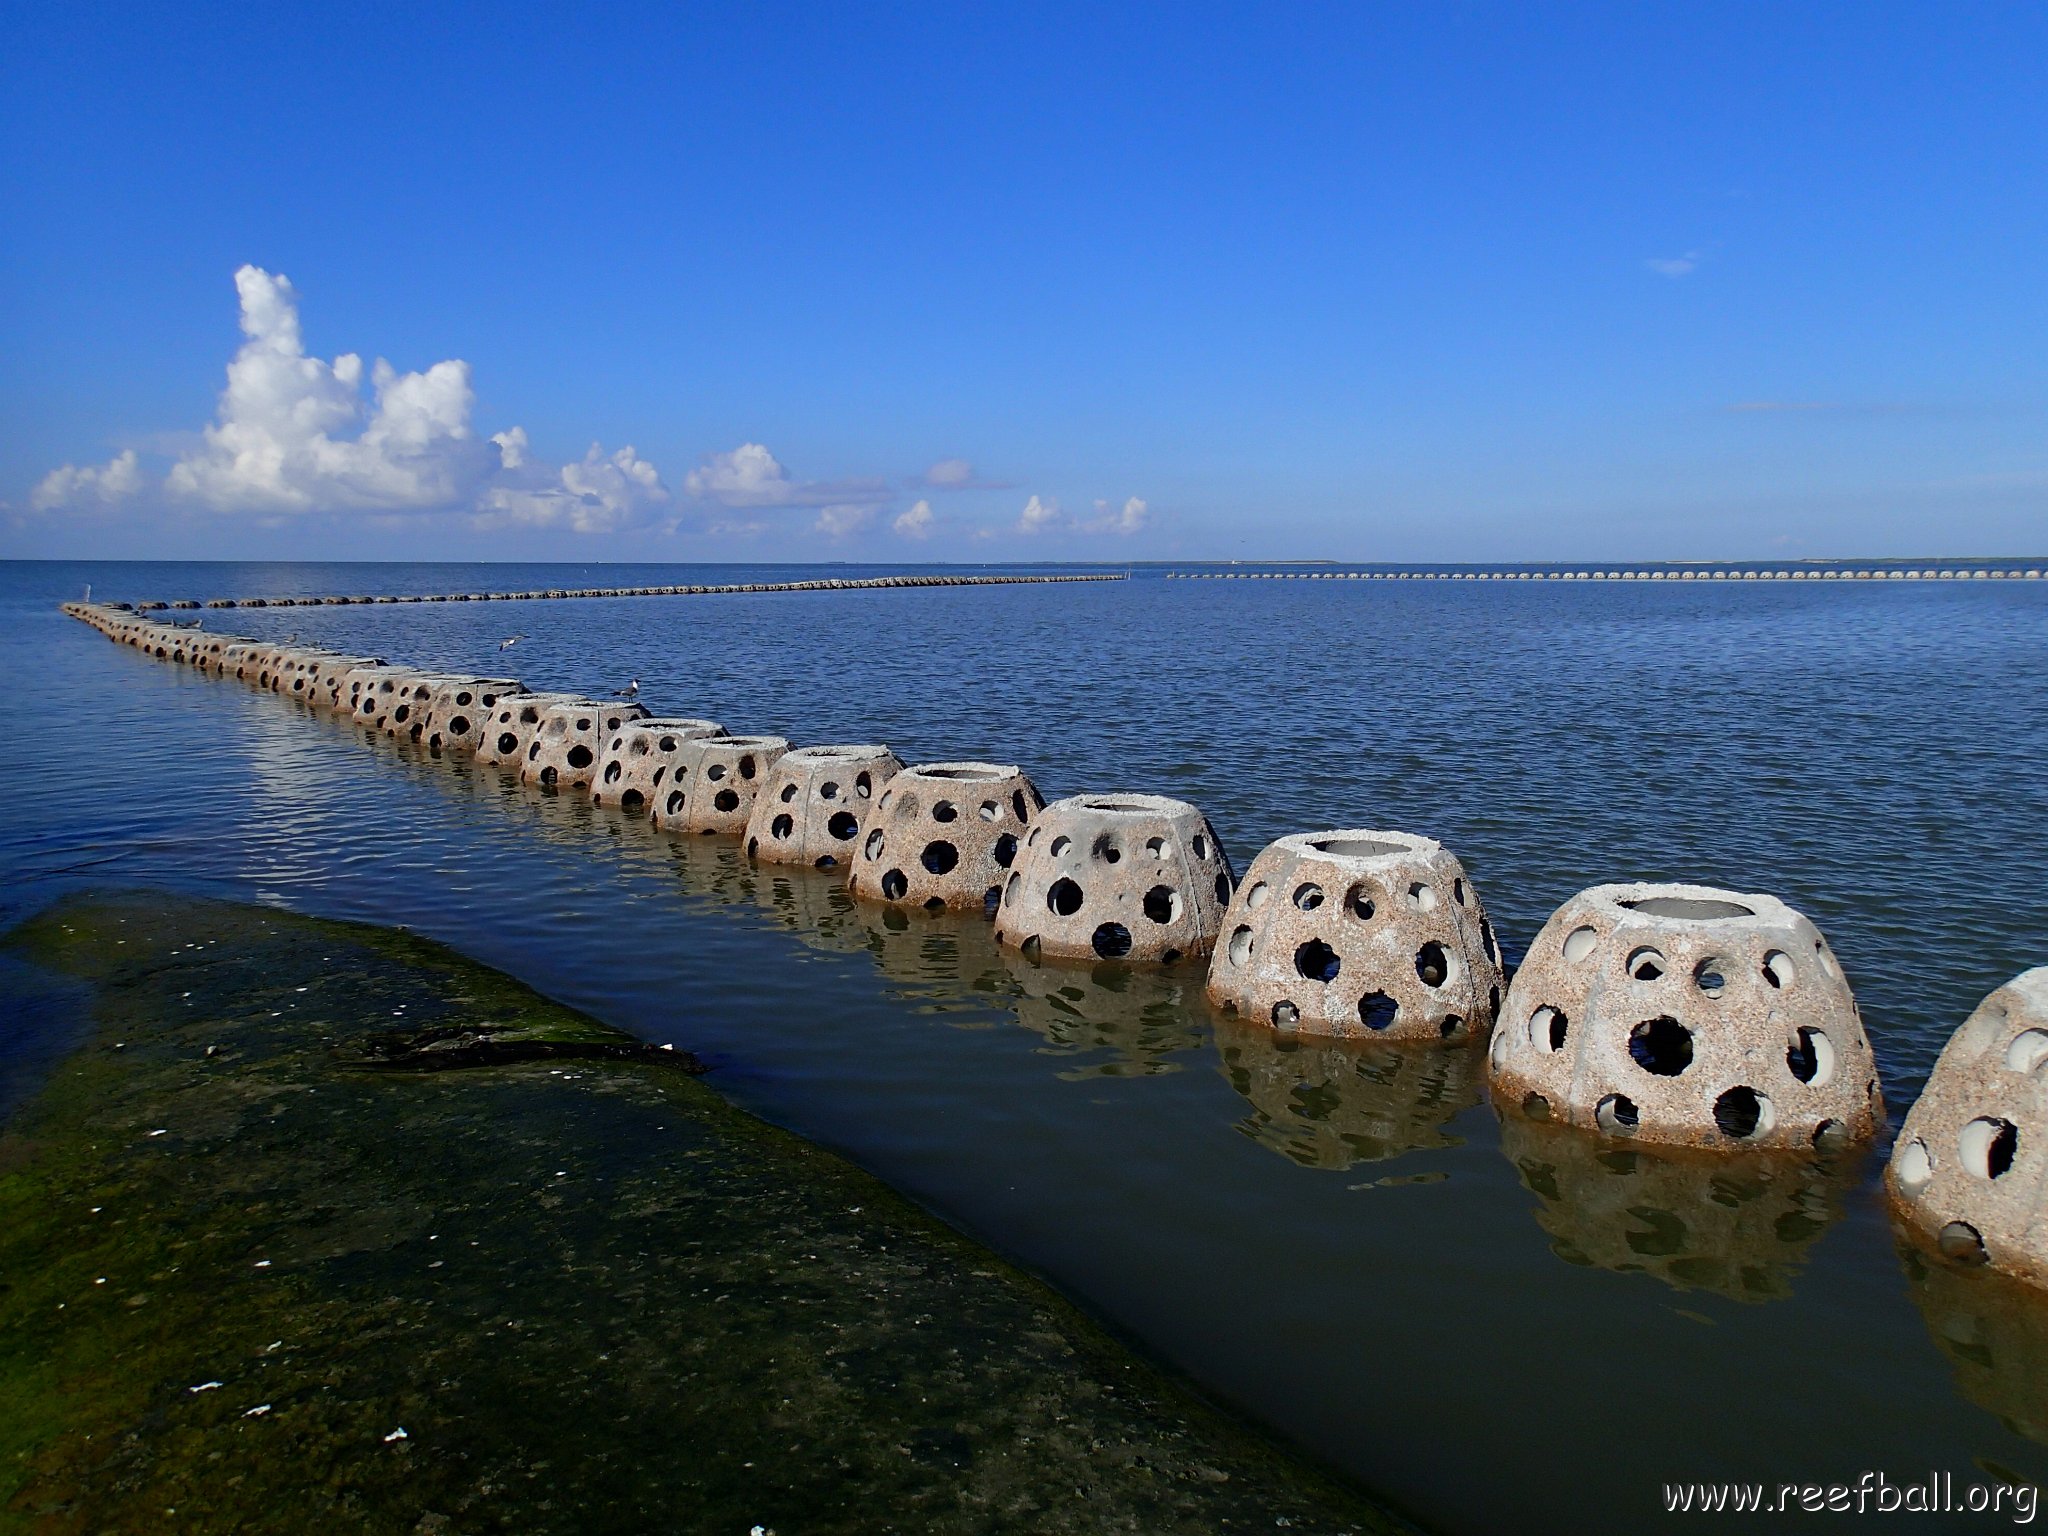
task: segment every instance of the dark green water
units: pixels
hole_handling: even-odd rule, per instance
[[[304,716],[279,701],[115,650],[48,606],[92,578],[101,596],[475,585],[443,571],[7,568],[5,667],[12,698],[81,748],[24,762],[5,859],[16,914],[78,884],[144,881],[413,926],[641,1037],[695,1048],[733,1099],[830,1146],[1037,1271],[1226,1400],[1443,1530],[1637,1531],[1659,1524],[1659,1484],[1682,1479],[1818,1480],[2048,1474],[2048,1333],[2022,1298],[1903,1264],[1874,1195],[1880,1149],[1844,1167],[1689,1166],[1497,1125],[1474,1056],[1285,1048],[1206,1009],[1198,970],[1036,969],[996,952],[981,924],[856,909],[826,876],[751,870],[728,844],[668,842],[637,823]],[[637,674],[655,706],[807,742],[888,740],[903,757],[1020,760],[1048,793],[1153,789],[1201,803],[1242,868],[1269,837],[1327,826],[1388,825],[1441,837],[1465,859],[1512,958],[1558,901],[1599,879],[1684,878],[1775,892],[1816,919],[1844,964],[1869,1023],[1895,1116],[1977,998],[2048,953],[2048,717],[2048,584],[1426,585],[1136,582],[1100,586],[236,613],[237,629],[366,647],[427,664],[477,665],[517,628],[529,683],[606,690]],[[21,1037],[17,1077],[56,1050],[57,1024]],[[562,585],[566,574],[511,571],[489,586]],[[607,584],[676,579],[622,569]]]

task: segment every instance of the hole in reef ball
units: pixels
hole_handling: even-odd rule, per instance
[[[1399,1011],[1399,1006],[1396,1000],[1383,992],[1373,991],[1362,995],[1358,1005],[1358,1011],[1361,1022],[1365,1027],[1376,1032],[1383,1031],[1393,1026]]]
[[[1166,855],[1166,843],[1164,838],[1159,836],[1153,836],[1146,841],[1145,846],[1146,852],[1156,859],[1164,859]]]
[[[1973,1225],[1962,1221],[1951,1221],[1941,1228],[1937,1239],[1939,1250],[1944,1257],[1961,1265],[1980,1266],[1987,1262],[1988,1256],[1980,1233]]]
[[[727,788],[718,792],[714,799],[714,806],[720,811],[729,813],[737,809],[739,802],[739,797],[734,790]]]
[[[1059,916],[1071,916],[1080,909],[1084,898],[1082,888],[1070,878],[1062,877],[1051,885],[1047,893],[1047,905],[1050,910]]]
[[[1341,971],[1341,959],[1331,947],[1321,939],[1311,939],[1299,945],[1293,958],[1296,972],[1305,979],[1327,983],[1334,980]]]
[[[1450,976],[1450,964],[1443,946],[1435,941],[1429,941],[1418,950],[1415,961],[1415,971],[1425,985],[1435,988],[1443,986]]]
[[[799,787],[796,783],[792,782],[784,785],[779,794],[779,800],[784,803],[791,803],[796,797]]]
[[[738,772],[743,779],[752,780],[757,774],[757,761],[752,755],[745,755],[738,762]]]
[[[1049,854],[1056,858],[1065,854],[1072,846],[1071,839],[1063,835],[1055,837],[1049,847]]]
[[[881,882],[881,892],[887,900],[901,900],[907,892],[908,886],[907,875],[901,870],[892,868],[884,873]]]
[[[1714,1117],[1717,1127],[1731,1139],[1745,1140],[1767,1132],[1774,1122],[1774,1113],[1767,1097],[1747,1086],[1737,1086],[1726,1091],[1714,1102]]]
[[[1773,950],[1765,956],[1762,967],[1764,978],[1774,988],[1781,989],[1790,985],[1796,977],[1790,957],[1781,951]]]
[[[1216,877],[1214,887],[1216,900],[1219,905],[1227,906],[1232,892],[1231,881],[1229,874],[1219,872]]]
[[[710,781],[715,783],[721,780],[726,776],[727,770],[726,765],[722,763],[713,763],[706,769],[706,778]]]
[[[1207,839],[1201,834],[1196,834],[1192,840],[1191,847],[1194,857],[1198,860],[1205,860],[1209,853],[1209,847]]]
[[[1563,959],[1573,963],[1580,962],[1593,952],[1598,942],[1598,934],[1591,926],[1582,926],[1567,936],[1562,947]]]
[[[1453,1038],[1463,1030],[1465,1023],[1462,1017],[1455,1014],[1449,1014],[1443,1019],[1439,1026],[1440,1037],[1447,1039]]]
[[[920,861],[925,869],[934,876],[948,874],[959,863],[959,853],[954,844],[945,840],[934,840],[926,845],[920,857]]]
[[[1273,1005],[1271,1016],[1274,1026],[1281,1028],[1292,1028],[1299,1023],[1299,1009],[1292,1001],[1282,1000]]]
[[[859,829],[858,817],[851,811],[843,809],[834,813],[827,822],[827,829],[831,836],[841,841],[849,841],[857,836]]]
[[[1803,1026],[1796,1030],[1787,1052],[1787,1065],[1792,1075],[1800,1081],[1817,1087],[1823,1086],[1833,1078],[1836,1062],[1836,1053],[1827,1035],[1818,1028]]]
[[[1120,862],[1122,855],[1121,850],[1110,834],[1104,833],[1097,836],[1090,848],[1093,856],[1111,865]]]
[[[1553,1053],[1563,1048],[1568,1034],[1569,1020],[1563,1012],[1553,1007],[1544,1006],[1536,1009],[1529,1020],[1528,1035],[1531,1044],[1538,1050]]]
[[[1228,942],[1227,953],[1232,964],[1238,966],[1247,964],[1252,954],[1253,942],[1253,930],[1248,926],[1240,925],[1233,932]]]
[[[983,801],[979,807],[978,814],[983,821],[992,823],[997,820],[1000,814],[1000,807],[996,801]]]
[[[826,781],[820,785],[818,792],[820,798],[824,800],[831,800],[837,798],[839,791],[839,785],[834,781]]]
[[[1964,1168],[1979,1179],[1997,1180],[2011,1169],[2016,1154],[2019,1137],[2017,1127],[2003,1118],[1985,1117],[1973,1120],[1964,1126],[1958,1136],[1958,1152]]]
[[[1694,1055],[1693,1033],[1670,1016],[1660,1016],[1636,1024],[1630,1032],[1628,1047],[1632,1059],[1645,1071],[1657,1076],[1674,1077],[1680,1075],[1691,1065]]]
[[[1629,956],[1626,963],[1627,972],[1632,979],[1642,982],[1652,982],[1662,978],[1666,969],[1665,959],[1661,952],[1652,947],[1644,946],[1636,949]]]
[[[930,814],[933,820],[943,823],[949,823],[956,819],[958,814],[957,809],[951,801],[939,800],[933,804]]]
[[[1248,910],[1256,910],[1262,907],[1270,897],[1272,891],[1265,881],[1258,881],[1248,888],[1245,899],[1245,904]]]
[[[1897,1156],[1894,1166],[1895,1176],[1903,1191],[1910,1195],[1917,1195],[1923,1191],[1931,1180],[1933,1172],[1932,1159],[1924,1142],[1916,1137],[1904,1146]]]
[[[2032,1073],[2048,1060],[2048,1031],[2028,1029],[2015,1036],[2008,1046],[2005,1055],[2005,1064],[2011,1070],[2021,1073]]]
[[[1414,910],[1421,913],[1434,911],[1438,904],[1438,897],[1434,888],[1423,882],[1415,882],[1410,885],[1408,892],[1409,903]]]
[[[1525,1095],[1522,1104],[1522,1112],[1530,1118],[1537,1120],[1548,1120],[1551,1115],[1551,1105],[1544,1095],[1533,1091]]]
[[[1722,995],[1726,985],[1725,962],[1715,958],[1709,958],[1700,962],[1694,972],[1694,982],[1697,988],[1708,997],[1716,998]]]
[[[1375,890],[1362,882],[1351,887],[1346,896],[1345,903],[1346,910],[1355,918],[1361,921],[1369,921],[1376,913]]]
[[[992,857],[999,867],[1008,868],[1014,860],[1017,850],[1017,840],[1014,834],[1005,832],[997,837],[992,848]]]
[[[1639,1110],[1635,1103],[1625,1095],[1609,1094],[1599,1101],[1595,1111],[1596,1122],[1602,1130],[1612,1134],[1635,1130],[1639,1122]]]
[[[1113,921],[1103,923],[1097,927],[1091,937],[1091,944],[1097,954],[1105,958],[1116,958],[1128,955],[1132,947],[1132,939],[1129,930],[1122,924]]]
[[[777,815],[773,818],[770,828],[771,835],[778,839],[785,839],[792,835],[794,828],[793,816],[785,812]]]
[[[1325,898],[1323,889],[1317,884],[1309,882],[1296,887],[1291,900],[1300,910],[1311,911],[1321,906]]]
[[[879,828],[871,832],[865,843],[865,856],[871,860],[878,859],[882,854],[885,844],[885,835]]]
[[[1148,890],[1143,899],[1142,906],[1145,916],[1156,924],[1167,925],[1178,918],[1180,910],[1180,898],[1175,890],[1165,885],[1155,885]]]

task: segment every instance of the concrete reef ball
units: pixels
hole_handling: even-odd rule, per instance
[[[627,722],[611,735],[600,752],[590,787],[593,803],[644,813],[667,781],[673,766],[674,755],[685,741],[726,735],[725,728],[717,722],[695,718],[650,717]]]
[[[851,863],[877,795],[903,770],[899,758],[885,745],[827,745],[794,749],[777,758],[753,806],[745,833],[747,854],[767,863],[808,864],[821,868],[842,868]]]
[[[384,733],[395,738],[419,740],[433,695],[440,688],[455,680],[451,674],[429,672],[416,674],[399,685],[393,702],[383,715],[380,726]]]
[[[1840,966],[1812,922],[1773,897],[1680,883],[1595,886],[1564,903],[1537,935],[1516,975],[1488,1055],[1494,1101],[1610,1136],[1710,1148],[1838,1146],[1871,1135],[1883,1110],[1871,1049]]]
[[[543,708],[540,722],[530,741],[519,773],[523,782],[559,788],[588,786],[594,776],[598,751],[626,722],[646,718],[648,712],[642,705],[612,701],[607,703],[584,699],[554,702]]]
[[[383,731],[393,711],[404,703],[410,688],[422,679],[423,674],[411,668],[386,666],[356,669],[349,675],[350,712],[356,721]]]
[[[526,762],[528,750],[548,708],[557,704],[585,702],[576,695],[553,691],[528,693],[501,699],[491,716],[476,753],[478,761],[518,770]]]
[[[433,753],[459,752],[474,753],[479,747],[492,716],[501,701],[525,694],[524,685],[514,679],[448,676],[437,683],[427,701],[418,737]]]
[[[1987,996],[1945,1046],[1894,1147],[1885,1178],[1894,1214],[1910,1236],[1962,1266],[1985,1265],[2037,1285],[2048,1285],[2048,966],[2028,970]]]
[[[1282,1031],[1356,1038],[1469,1041],[1483,1036],[1500,1008],[1503,984],[1499,951],[1479,898],[1457,858],[1432,839],[1394,831],[1342,830],[1285,836],[1264,849],[1252,863],[1231,902],[1209,970],[1207,990],[1211,1002]]]
[[[897,774],[872,811],[848,884],[852,894],[862,900],[985,911],[1002,886],[1035,817],[1045,804],[1038,790],[1018,766],[978,762],[945,762],[914,765]]]
[[[786,739],[773,736],[732,736],[684,741],[673,756],[667,789],[652,802],[651,819],[657,828],[672,832],[743,835],[756,800],[770,769],[789,748]]]
[[[996,916],[998,943],[1034,956],[1168,962],[1187,956],[1205,956],[1214,944],[1233,886],[1229,862],[1210,824],[1195,806],[1175,799],[1141,794],[1090,794],[1056,801],[1039,812],[1005,884]]]

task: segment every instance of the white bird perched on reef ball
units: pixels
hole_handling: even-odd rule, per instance
[[[499,643],[498,650],[502,652],[511,648],[528,637],[522,633],[507,638]]]
[[[624,687],[614,691],[612,696],[627,699],[635,699],[640,689],[640,681],[635,677]]]

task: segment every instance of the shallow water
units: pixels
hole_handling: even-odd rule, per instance
[[[1847,1169],[1682,1168],[1493,1119],[1474,1055],[1279,1047],[1203,1004],[1200,969],[1034,968],[997,952],[985,924],[856,908],[825,874],[750,869],[726,841],[670,842],[639,823],[310,716],[279,698],[139,657],[55,613],[88,579],[107,598],[766,579],[765,573],[651,568],[137,567],[0,566],[0,678],[18,735],[0,917],[15,918],[78,886],[159,883],[412,926],[640,1035],[697,1049],[725,1093],[836,1148],[1052,1279],[1217,1393],[1444,1530],[1642,1530],[1666,1480],[1977,1477],[1976,1463],[2047,1481],[2048,1332],[1900,1263],[1875,1196],[1876,1156]],[[1325,826],[1392,826],[1442,837],[1466,862],[1511,958],[1567,894],[1605,878],[1682,878],[1778,893],[1821,925],[1855,985],[1897,1119],[1950,1031],[1991,987],[2048,956],[2048,583],[1436,584],[1167,582],[1146,575],[1118,584],[208,613],[208,627],[364,648],[424,664],[510,666],[531,685],[606,691],[637,675],[651,706],[811,742],[888,740],[902,757],[1020,760],[1046,793],[1152,789],[1202,804],[1242,868],[1271,836]],[[63,1033],[51,1024],[13,1053],[19,1078]]]

